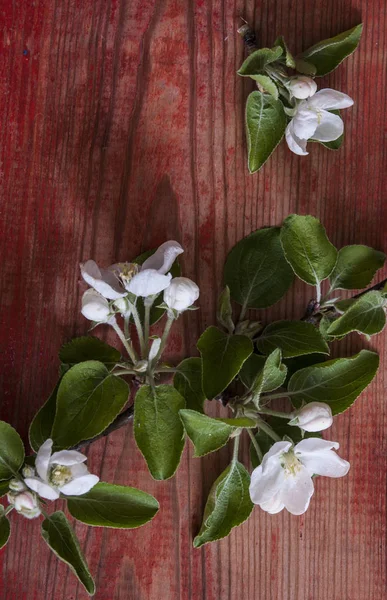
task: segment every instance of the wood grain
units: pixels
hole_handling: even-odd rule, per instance
[[[280,223],[289,212],[312,213],[324,222],[331,238],[339,247],[347,243],[364,243],[386,250],[386,54],[387,16],[385,0],[276,0],[72,0],[1,0],[0,122],[1,372],[1,418],[8,420],[27,438],[28,422],[53,387],[58,367],[57,353],[62,342],[88,329],[78,310],[84,285],[79,281],[78,262],[91,257],[105,265],[130,257],[173,236],[185,246],[184,273],[197,281],[201,289],[201,310],[183,317],[171,339],[169,355],[177,360],[195,351],[196,336],[214,319],[224,257],[237,240],[260,226]],[[386,597],[386,346],[383,334],[372,345],[380,351],[383,366],[374,382],[352,410],[337,419],[331,434],[353,466],[345,480],[319,479],[310,510],[304,517],[268,516],[256,509],[252,518],[224,541],[193,551],[191,541],[199,526],[207,492],[228,459],[227,449],[202,460],[192,458],[192,449],[187,446],[177,478],[161,484],[152,481],[135,446],[131,427],[95,444],[88,452],[90,466],[104,480],[137,486],[155,495],[163,506],[154,522],[137,531],[117,532],[76,526],[98,586],[97,600],[380,600]],[[240,15],[255,25],[262,46],[284,33],[294,52],[364,21],[365,27],[360,49],[321,83],[344,91],[355,99],[355,106],[345,111],[346,141],[338,154],[313,145],[309,157],[294,157],[282,143],[262,172],[251,177],[247,172],[244,130],[244,103],[252,84],[235,76],[245,52],[236,31]],[[70,572],[53,558],[40,538],[38,522],[28,522],[12,514],[13,537],[1,556],[1,600],[80,600],[87,597]],[[262,318],[301,316],[311,291],[300,284],[279,304],[264,313]],[[340,351],[348,355],[358,350],[363,342],[355,337],[343,343]]]

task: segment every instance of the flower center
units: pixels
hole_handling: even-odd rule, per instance
[[[61,465],[54,465],[51,471],[50,476],[50,483],[55,486],[59,487],[64,485],[72,480],[72,475],[71,470],[69,467]]]
[[[285,470],[285,474],[287,477],[291,476],[295,477],[301,469],[302,465],[295,455],[292,449],[285,453],[281,455],[281,465]]]
[[[120,263],[119,266],[120,271],[117,273],[119,277],[122,281],[124,285],[130,282],[133,277],[139,272],[140,267],[138,264],[134,263]]]

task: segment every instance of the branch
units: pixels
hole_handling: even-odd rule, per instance
[[[100,434],[92,438],[87,440],[83,440],[68,450],[79,450],[88,446],[98,440],[103,438],[107,436],[111,433],[117,430],[126,425],[133,419],[134,411],[134,405],[132,405],[117,416],[115,420]]]

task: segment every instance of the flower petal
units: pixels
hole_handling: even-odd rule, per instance
[[[43,481],[36,477],[32,477],[30,478],[26,478],[25,481],[26,485],[32,490],[36,492],[40,497],[50,500],[54,500],[58,499],[60,495],[58,491]]]
[[[99,269],[98,265],[92,260],[88,260],[85,264],[80,264],[81,274],[84,280],[92,287],[106,298],[114,300],[122,297],[126,295],[117,278],[113,272],[106,269]]]
[[[315,109],[324,109],[329,110],[346,108],[352,106],[355,102],[348,95],[338,91],[328,88],[317,91],[307,102],[309,106]]]
[[[344,130],[344,125],[341,117],[337,115],[324,110],[321,110],[319,114],[320,119],[317,127],[311,139],[323,142],[333,141],[339,138],[342,134]]]
[[[137,296],[146,297],[158,294],[169,286],[172,277],[171,274],[165,275],[160,274],[156,269],[146,269],[134,276],[126,286],[127,290]]]
[[[65,466],[71,466],[76,464],[85,462],[88,457],[79,452],[74,450],[62,450],[52,454],[50,462],[52,464],[57,464]]]
[[[318,116],[317,112],[306,107],[302,107],[302,102],[295,116],[292,121],[293,123],[293,129],[294,133],[298,138],[307,140],[312,137],[318,125]]]
[[[311,475],[315,474],[318,475],[336,478],[344,476],[348,473],[350,467],[350,463],[338,456],[334,450],[339,448],[339,443],[316,438],[308,438],[303,440],[296,445],[294,450],[297,457],[306,468]]]
[[[63,486],[59,488],[62,493],[66,495],[72,495],[76,496],[85,494],[96,485],[99,481],[99,476],[88,474],[77,478],[71,481]]]
[[[261,464],[251,473],[251,482],[249,487],[249,491],[252,502],[259,505],[266,502],[271,501],[274,496],[280,491],[285,479],[285,471],[282,467],[278,457],[275,462],[271,462],[264,472]]]
[[[83,293],[82,300],[82,305],[81,312],[85,318],[100,323],[107,322],[110,317],[111,312],[107,299],[94,289],[90,288]]]
[[[142,266],[142,271],[149,269],[155,269],[161,274],[166,274],[171,268],[178,255],[184,252],[184,250],[178,242],[172,240],[164,243],[157,249],[155,253],[145,260]]]
[[[261,509],[270,514],[276,514],[280,512],[284,509],[285,506],[282,501],[282,495],[280,490],[276,495],[274,495],[271,499],[267,501],[262,503],[259,505]]]
[[[53,443],[53,439],[47,439],[39,449],[36,458],[35,463],[35,467],[38,474],[43,481],[47,481],[48,470],[52,449]]]
[[[307,140],[303,140],[297,137],[294,132],[293,125],[293,119],[287,126],[285,135],[287,144],[290,150],[294,153],[298,155],[309,155],[306,151]]]
[[[85,475],[89,474],[89,472],[87,466],[83,463],[77,463],[79,464],[72,465],[70,470],[71,470],[72,479],[78,478]]]
[[[283,441],[275,442],[271,447],[268,452],[264,455],[262,463],[263,471],[268,464],[272,462],[272,459],[276,459],[278,460],[280,456],[284,453],[289,451],[292,445],[292,442]]]
[[[281,491],[281,498],[286,509],[293,515],[300,515],[306,512],[310,502],[310,500],[314,492],[314,485],[310,474],[306,468],[301,467],[295,476],[288,476],[285,480],[285,482]]]

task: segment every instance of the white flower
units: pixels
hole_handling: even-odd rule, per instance
[[[350,467],[349,463],[338,456],[333,450],[339,448],[339,443],[316,438],[309,438],[301,441],[294,447],[291,442],[284,441],[276,442],[264,456],[261,464],[251,474],[250,493],[252,502],[259,505],[263,510],[273,514],[277,513],[285,508],[294,515],[301,515],[307,510],[314,488],[312,478],[313,474],[337,478],[346,475]]]
[[[287,424],[300,427],[302,429],[308,432],[318,432],[329,428],[333,422],[332,410],[328,404],[320,402],[311,402],[295,413],[295,417]]]
[[[81,313],[88,319],[100,323],[105,323],[110,321],[115,318],[111,315],[111,310],[107,301],[104,297],[93,289],[89,289],[83,294],[82,301],[82,306]]]
[[[81,273],[83,278],[88,284],[103,296],[108,299],[115,300],[124,297],[126,293],[114,271],[110,266],[108,269],[100,269],[94,260],[89,260],[85,263],[80,265]]]
[[[53,441],[49,438],[40,448],[37,454],[35,463],[38,476],[28,477],[25,478],[25,484],[43,498],[51,500],[56,500],[62,493],[66,495],[82,495],[86,493],[99,482],[99,478],[95,475],[90,474],[87,468],[83,463],[87,460],[87,457],[79,452],[72,450],[64,450],[56,452],[52,454]]]
[[[172,276],[168,272],[171,268],[177,256],[183,252],[183,249],[179,243],[175,241],[169,241],[164,243],[157,249],[155,253],[145,260],[141,267],[140,272],[134,276],[125,286],[127,290],[137,296],[146,297],[156,295],[163,291],[169,286]]]
[[[19,493],[10,492],[7,496],[8,502],[13,505],[15,510],[26,518],[31,519],[38,517],[41,513],[41,511],[37,497],[35,493],[28,491],[23,491]]]
[[[185,310],[193,304],[199,298],[199,287],[190,279],[183,277],[175,277],[172,281],[168,288],[164,292],[164,301],[170,309],[180,312]]]
[[[154,360],[158,354],[161,344],[161,337],[157,337],[153,339],[151,347],[150,347],[148,359],[149,361],[150,362]]]
[[[349,107],[353,105],[353,100],[346,94],[330,89],[323,89],[314,94],[311,98],[302,101],[298,104],[296,113],[286,128],[286,140],[290,150],[299,155],[307,155],[306,148],[308,139],[324,142],[334,141],[342,135],[344,127],[342,119],[339,116],[328,111],[337,109],[341,109]]]
[[[291,93],[294,98],[300,99],[304,99],[308,98],[312,96],[316,93],[317,89],[317,85],[315,81],[311,78],[306,76],[296,76],[291,78],[287,86]]]

